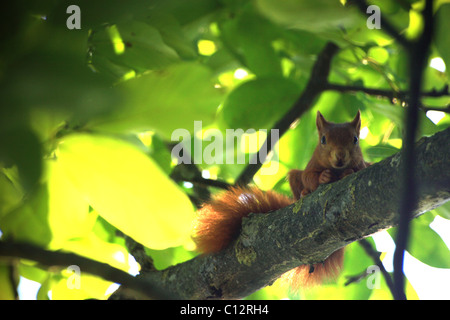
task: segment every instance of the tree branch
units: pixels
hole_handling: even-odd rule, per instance
[[[0,241],[0,257],[25,259],[37,262],[43,266],[50,267],[57,267],[67,268],[72,265],[78,266],[82,272],[86,272],[93,275],[99,276],[106,280],[121,284],[126,288],[133,290],[135,295],[140,298],[167,299],[173,299],[177,297],[169,293],[150,280],[142,279],[138,279],[123,271],[110,266],[110,265],[86,258],[75,254],[58,251],[49,251],[30,244]]]
[[[325,90],[328,90],[342,92],[361,92],[365,93],[369,95],[386,97],[392,100],[392,99],[397,98],[404,101],[410,97],[410,91],[398,91],[398,92],[391,90],[383,89],[369,88],[358,86],[327,83],[325,86]],[[448,84],[440,90],[434,90],[422,92],[420,95],[422,97],[436,97],[449,96],[450,94]]]
[[[344,246],[380,231],[398,225],[400,218],[399,212],[401,167],[403,158],[401,152],[397,154],[334,183],[320,186],[315,192],[292,205],[268,214],[256,214],[244,219],[241,234],[228,248],[216,254],[201,256],[161,271],[139,275],[139,279],[149,279],[169,290],[186,299],[233,299],[242,298],[263,287],[269,285],[285,272],[301,264],[312,264],[322,262],[334,251]],[[450,138],[450,128],[429,138],[423,138],[416,146],[417,161],[416,175],[422,177],[418,183],[416,206],[413,209],[412,218],[443,204],[450,199],[450,151],[447,145]]]

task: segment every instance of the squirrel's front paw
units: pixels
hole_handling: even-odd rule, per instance
[[[343,178],[355,172],[353,169],[346,169],[342,174],[340,178],[342,179]]]
[[[300,196],[301,197],[303,197],[311,193],[311,191],[305,188],[305,189],[302,190]]]
[[[319,177],[319,184],[325,184],[334,181],[335,179],[334,175],[330,169],[325,169],[327,170],[322,171]]]

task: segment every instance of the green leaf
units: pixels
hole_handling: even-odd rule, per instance
[[[34,132],[24,127],[20,127],[8,129],[4,127],[0,129],[0,134],[3,138],[0,141],[0,162],[6,163],[6,167],[17,166],[21,185],[26,190],[30,190],[37,184],[42,172],[42,164],[41,145]]]
[[[357,95],[347,94],[341,94],[335,105],[338,107],[333,109],[328,113],[328,117],[333,120],[333,122],[347,122],[352,121],[359,110],[363,111],[366,107],[363,101]],[[338,108],[341,106],[345,106],[345,109]]]
[[[227,97],[224,102],[221,116],[227,125],[232,128],[241,128],[244,130],[251,128],[255,129],[269,128],[287,112],[292,106],[300,94],[300,88],[296,83],[289,79],[278,77],[267,77],[247,81],[234,89]]]
[[[434,43],[437,49],[445,63],[446,67],[446,72],[450,77],[450,43],[448,40],[448,31],[450,28],[450,21],[448,18],[450,15],[450,3],[443,3],[439,8],[435,14],[436,19],[435,28],[436,28],[434,38],[433,36]]]
[[[181,58],[186,59],[192,59],[197,57],[197,53],[192,41],[190,41],[187,37],[179,22],[175,18],[172,14],[165,14],[162,12],[152,12],[150,16],[144,21],[153,27],[157,28],[161,35],[164,42],[169,46],[175,50]]]
[[[374,103],[370,105],[370,108],[374,111],[381,114],[385,117],[389,119],[393,122],[400,127],[403,127],[405,112],[404,108],[390,104],[382,102],[378,102],[380,103]]]
[[[30,261],[26,260],[21,260],[19,264],[17,269],[20,276],[25,278],[42,284],[44,282],[45,282],[49,275],[47,271],[43,269],[35,262]]]
[[[79,274],[75,274],[73,269],[65,268],[60,273],[52,275],[51,281],[47,285],[47,289],[51,287],[53,300],[83,300],[92,298],[101,299],[106,299],[105,293],[112,283],[99,277],[84,272],[82,267]],[[104,242],[93,234],[89,236],[65,243],[64,251],[73,252],[79,255],[104,263],[108,264],[116,268],[126,272],[129,270],[128,251],[122,246],[117,244]]]
[[[442,268],[450,268],[450,251],[440,236],[433,230],[429,226],[429,225],[435,217],[431,214],[425,214],[411,221],[411,238],[409,242],[408,251],[416,258],[422,262],[433,267]]]
[[[169,1],[165,0],[155,0],[155,9],[162,12],[166,12],[172,14],[179,22],[182,26],[191,24],[198,25],[200,20],[206,16],[211,15],[221,7],[221,1],[201,0],[192,0],[188,1],[182,0],[173,0]],[[207,17],[206,21],[210,21]],[[148,3],[145,0],[144,3]],[[196,30],[197,32],[202,30]]]
[[[338,28],[347,27],[351,27],[363,21],[365,21],[356,7],[344,7],[340,1],[319,0],[309,1],[285,0],[281,2],[276,0],[259,0],[255,2],[260,12],[274,21],[292,28],[296,28],[310,31],[316,33],[324,31],[332,31],[337,33]]]
[[[381,64],[385,64],[388,60],[389,58],[389,51],[382,47],[373,47],[369,49],[368,53],[368,57],[374,59],[377,63]]]
[[[151,145],[149,147],[149,154],[167,175],[172,171],[171,164],[172,160],[170,151],[167,147],[165,141],[155,134],[156,135],[152,135],[151,141]]]
[[[118,98],[104,77],[98,74],[94,74],[86,65],[86,44],[87,36],[77,32],[72,32],[66,28],[52,28],[45,23],[28,27],[33,29],[32,42],[24,45],[27,49],[23,52],[16,53],[16,61],[2,68],[2,82],[0,86],[0,94],[4,99],[0,108],[0,126],[4,128],[13,126],[33,124],[33,129],[41,129],[42,125],[40,118],[59,126],[64,121],[81,123],[93,116],[101,116],[106,112],[113,110]],[[50,138],[42,134],[45,140]]]
[[[379,29],[370,29],[366,27],[366,20],[373,14],[361,14],[362,20],[358,28],[349,29],[349,37],[353,43],[356,43],[360,45],[364,45],[372,43],[375,43],[380,46],[384,46],[393,42],[393,40],[391,36],[383,30],[383,26]],[[408,9],[405,9],[406,5],[404,7],[395,1],[385,0],[372,0],[369,4],[379,6],[381,14],[389,17],[389,21],[395,28],[401,32],[406,29],[407,29],[410,21],[410,14]]]
[[[118,85],[117,90],[123,92],[124,100],[120,109],[109,116],[91,121],[89,126],[96,129],[114,132],[140,132],[148,130],[154,130],[160,133],[169,140],[174,130],[181,128],[193,131],[194,121],[201,120],[205,126],[213,121],[218,107],[222,99],[222,93],[213,86],[211,71],[198,63],[181,63],[169,67],[163,71],[156,71],[130,80]]]
[[[1,170],[0,172],[0,218],[5,215],[19,205],[21,201],[23,196],[23,192],[14,185]]]
[[[144,22],[131,20],[104,27],[104,29],[94,32],[90,39],[90,44],[92,56],[91,64],[100,72],[114,72],[114,68],[120,68],[142,72],[149,70],[158,69],[168,66],[178,60],[178,54],[164,42],[160,33],[156,28]]]
[[[315,122],[316,112],[315,110],[309,110],[301,118],[297,126],[293,129],[288,131],[279,141],[280,157],[281,162],[286,164],[289,168],[298,169],[304,169],[309,161],[318,142],[318,136]],[[307,139],[304,137],[310,137]]]
[[[420,136],[430,136],[440,131],[438,127],[427,117],[425,112],[419,112],[419,127],[418,129]]]
[[[51,289],[51,286],[53,282],[53,278],[54,278],[52,274],[47,274],[47,276],[45,280],[41,282],[41,286],[38,291],[36,299],[39,300],[49,300],[49,298],[48,294]]]
[[[118,0],[99,0],[95,1],[85,0],[78,0],[75,4],[79,6],[81,11],[81,25],[82,29],[88,30],[99,26],[106,23],[116,23],[125,21],[130,19],[130,17],[137,18],[144,16],[150,11],[148,1],[142,0],[129,0],[125,2]],[[45,13],[47,16],[47,21],[58,26],[64,26],[69,15],[65,13],[68,6],[74,4],[73,2],[66,0],[61,0],[53,4],[52,9],[40,13]]]
[[[222,40],[226,45],[227,49],[231,51],[235,56],[239,57],[241,64],[251,70],[257,76],[282,75],[281,62],[280,58],[273,47],[272,42],[276,40],[278,33],[278,29],[267,20],[252,12],[247,11],[235,19],[228,19],[221,23],[221,30]]]
[[[51,241],[52,235],[50,227],[48,223],[48,190],[46,184],[40,184],[34,191],[27,195],[26,200],[17,208],[9,212],[7,215],[0,219],[1,229],[4,235],[5,239],[13,239],[16,241],[24,241],[39,245],[44,247]]]
[[[450,202],[448,202],[433,210],[433,212],[442,217],[446,219],[450,219]]]
[[[14,269],[9,266],[10,265],[5,264],[1,263],[3,264],[0,264],[0,300],[13,300],[16,298],[14,292],[15,288],[13,287],[13,283],[11,275],[11,271]],[[16,280],[16,277],[14,277],[14,280]]]
[[[186,250],[186,248],[182,247],[172,247],[174,248],[169,248],[165,250],[152,250],[150,249],[146,250],[147,254],[152,257],[154,264],[155,268],[159,270],[163,270],[171,266],[184,262],[193,258],[196,254],[196,252]]]
[[[381,160],[393,155],[394,154],[400,151],[399,150],[399,149],[395,147],[388,144],[378,144],[378,145],[371,147],[370,147],[365,150],[365,154],[373,161],[378,160],[376,161]]]
[[[150,248],[159,249],[176,246],[184,243],[190,235],[193,210],[192,205],[187,197],[162,171],[153,160],[134,147],[122,141],[107,137],[96,135],[80,134],[65,138],[60,145],[58,155],[58,162],[73,183],[86,198],[90,205],[107,221],[132,238]]]

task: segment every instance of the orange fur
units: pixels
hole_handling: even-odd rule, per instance
[[[293,169],[288,172],[288,174],[287,178],[289,182],[291,190],[293,194],[295,200],[297,200],[301,198],[301,194],[304,188],[302,180],[303,172],[304,171]]]
[[[322,284],[328,281],[336,280],[340,273],[342,268],[344,256],[344,250],[342,247],[330,255],[323,263],[315,264],[312,266],[306,265],[302,265],[287,272],[281,276],[282,280],[287,283],[291,290],[291,291],[296,292],[301,288],[308,288]]]
[[[194,234],[193,238],[197,245],[198,250],[203,253],[217,252],[225,248],[240,232],[242,218],[252,213],[267,213],[287,206],[292,203],[292,200],[284,196],[271,191],[264,192],[255,187],[241,188],[233,188],[215,197],[198,211],[198,215],[194,225]]]
[[[364,161],[358,142],[360,126],[360,115],[359,110],[353,122],[337,124],[326,121],[318,111],[316,123],[319,135],[319,142],[310,161],[304,170],[291,170],[287,177],[295,200],[271,191],[264,192],[255,187],[233,188],[215,197],[198,211],[198,215],[194,225],[194,234],[193,238],[199,251],[203,253],[210,253],[220,251],[229,245],[240,233],[242,219],[252,213],[265,213],[285,207],[304,196],[316,190],[320,184],[329,183],[341,179],[347,175],[365,168],[369,164]],[[344,248],[334,251],[323,263],[312,265],[303,265],[286,272],[282,277],[295,292],[302,287],[308,287],[320,284],[325,281],[334,279],[339,275],[343,262]],[[326,143],[321,142],[323,138]]]

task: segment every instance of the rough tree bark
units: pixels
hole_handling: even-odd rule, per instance
[[[137,276],[157,283],[183,299],[233,299],[242,298],[263,287],[269,285],[285,272],[299,265],[319,263],[336,250],[353,242],[397,225],[399,218],[398,212],[401,157],[399,153],[357,173],[353,174],[338,182],[321,186],[313,193],[290,206],[268,214],[253,214],[244,220],[241,233],[237,240],[225,250],[216,254],[197,257],[191,260],[164,270],[142,274]],[[450,161],[448,143],[450,136],[450,128],[429,137],[422,139],[416,144],[418,188],[418,205],[414,210],[414,218],[450,200]]]

